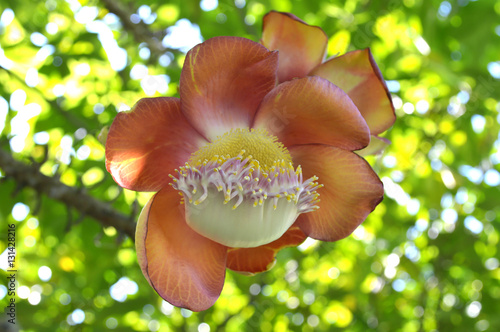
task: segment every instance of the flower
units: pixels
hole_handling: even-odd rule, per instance
[[[278,53],[248,39],[235,37],[214,37],[196,46],[187,53],[180,80],[179,98],[142,98],[130,111],[118,113],[110,128],[106,143],[106,167],[119,185],[130,190],[157,192],[143,208],[137,225],[136,242],[138,260],[144,276],[162,298],[174,305],[196,311],[204,310],[213,305],[221,293],[227,268],[242,273],[251,274],[266,271],[274,265],[276,253],[283,248],[300,244],[309,236],[323,241],[335,241],[349,235],[383,199],[383,185],[368,163],[354,152],[367,146],[370,140],[370,132],[365,120],[347,94],[328,80],[313,76],[300,78],[278,84]]]
[[[328,42],[328,38],[321,28],[307,24],[292,14],[271,11],[263,18],[263,32],[261,43],[271,50],[279,50],[278,78],[281,83],[297,77],[318,76],[328,80],[344,90],[352,100],[365,119],[372,135],[370,145],[357,153],[363,155],[378,153],[386,147],[389,141],[378,136],[392,126],[395,120],[395,112],[389,92],[381,73],[369,49],[352,51],[340,56],[324,61]]]

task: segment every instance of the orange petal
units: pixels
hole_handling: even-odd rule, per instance
[[[369,49],[364,49],[347,53],[339,57],[334,58],[322,64],[313,70],[310,74],[322,77],[327,79],[344,90],[354,102],[365,119],[370,128],[371,134],[375,135],[385,131],[395,122],[395,115],[391,97],[381,73]]]
[[[264,99],[255,119],[254,128],[264,128],[279,139],[286,147],[299,144],[327,144],[350,150],[360,149],[368,145],[370,139],[368,126],[352,101],[341,89],[324,79],[317,77],[305,77],[280,84],[267,95]]]
[[[268,244],[253,248],[232,248],[228,250],[227,265],[228,268],[237,272],[248,274],[253,274],[266,271],[273,267],[275,262],[275,257],[278,251],[287,247],[297,246],[303,242],[307,237],[297,226],[292,226],[278,239]]]
[[[276,76],[278,57],[277,52],[271,52],[261,45],[248,39],[236,37],[214,37],[196,46],[188,52],[180,78],[180,93],[183,112],[196,129],[208,139],[212,140],[233,128],[248,128],[262,99],[276,84]]]
[[[328,38],[322,29],[318,27],[309,25],[291,14],[272,11],[263,17],[263,33],[261,43],[271,50],[279,50],[279,62],[278,77],[280,82],[286,81],[296,77],[305,77],[309,72],[323,61],[327,48]]]
[[[305,179],[315,175],[319,177],[318,182],[325,186],[317,191],[320,195],[319,210],[302,214],[298,218],[296,224],[309,236],[316,239],[326,241],[333,241],[341,239],[352,233],[357,226],[363,222],[368,215],[383,200],[383,184],[367,162],[354,153],[329,146],[319,145],[305,145],[289,148],[295,166],[301,164]]]
[[[154,195],[147,203],[143,208],[140,215],[137,223],[135,235],[135,239],[137,259],[143,274],[152,287],[151,281],[148,276],[147,267],[147,261],[145,241],[148,229],[148,224],[147,226],[150,210],[154,199]]]
[[[355,153],[363,157],[366,156],[371,155],[375,155],[381,153],[391,142],[387,139],[373,135],[372,134],[371,139],[371,140],[368,146],[361,150],[355,151]]]
[[[177,167],[184,164],[189,158],[190,154],[206,142],[192,127],[181,113],[179,98],[148,98],[142,99],[133,107],[131,111],[118,113],[110,128],[106,143],[106,166],[116,182],[122,187],[137,191],[157,191],[166,185],[170,180],[168,176]]]
[[[184,206],[180,204],[180,198],[177,191],[168,186],[152,197],[140,215],[136,233],[136,243],[138,260],[145,277],[160,296],[174,306],[186,308],[195,311],[205,310],[212,306],[218,298],[222,290],[225,277],[225,268],[227,253],[227,248],[200,235],[187,226],[184,219]]]

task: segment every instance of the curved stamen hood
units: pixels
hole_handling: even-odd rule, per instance
[[[237,156],[233,157],[229,154],[224,156],[215,155],[211,159],[199,160],[195,166],[188,163],[179,169],[171,184],[182,195],[185,208],[186,221],[190,227],[202,235],[224,245],[231,247],[255,247],[277,240],[294,222],[299,214],[316,210],[319,194],[315,191],[322,186],[315,182],[318,178],[314,176],[303,182],[301,167],[294,168],[291,162],[283,159],[274,161],[271,165],[261,166],[261,162],[252,156],[245,150],[241,150]],[[259,146],[252,138],[258,137],[257,143],[261,142],[265,132],[259,131],[237,130],[221,137],[235,139],[230,135],[235,132],[247,143],[241,145],[255,147],[259,152]],[[288,151],[270,135],[269,139],[276,143],[280,156],[289,156]],[[204,152],[216,149],[207,145],[200,151]],[[269,164],[270,159],[277,156],[265,155]],[[224,145],[219,139],[215,144]],[[199,157],[199,151],[192,156]]]

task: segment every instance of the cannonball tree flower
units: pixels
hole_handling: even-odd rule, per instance
[[[245,274],[264,272],[273,266],[276,253],[283,248],[300,244],[309,236],[323,241],[336,241],[350,234],[383,199],[383,185],[368,163],[352,151],[367,147],[370,140],[370,132],[365,120],[347,94],[329,81],[319,77],[305,77],[277,84],[278,53],[248,39],[235,37],[215,37],[196,46],[187,53],[180,80],[179,98],[163,97],[142,99],[129,111],[119,113],[110,128],[106,144],[106,167],[119,185],[130,190],[156,192],[143,209],[139,217],[135,239],[139,264],[146,279],[162,298],[174,305],[196,311],[205,310],[214,304],[222,290],[227,268]]]
[[[369,49],[352,51],[325,61],[328,40],[327,36],[321,28],[309,25],[292,14],[272,11],[264,16],[263,23],[263,31],[261,43],[271,50],[279,50],[278,78],[281,83],[297,77],[318,76],[328,80],[342,89],[352,100],[368,124],[371,134],[371,141],[368,147],[356,153],[362,155],[367,155],[379,152],[385,148],[390,141],[378,136],[392,126],[395,120],[395,115],[391,97],[381,73]]]

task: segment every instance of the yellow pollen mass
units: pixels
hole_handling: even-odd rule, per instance
[[[202,147],[191,155],[188,163],[191,165],[197,165],[201,164],[206,160],[222,158],[235,157],[241,155],[243,160],[249,156],[266,170],[276,165],[276,161],[286,165],[293,163],[291,157],[287,149],[279,142],[275,136],[271,135],[264,129],[235,129],[220,136],[213,142]]]

